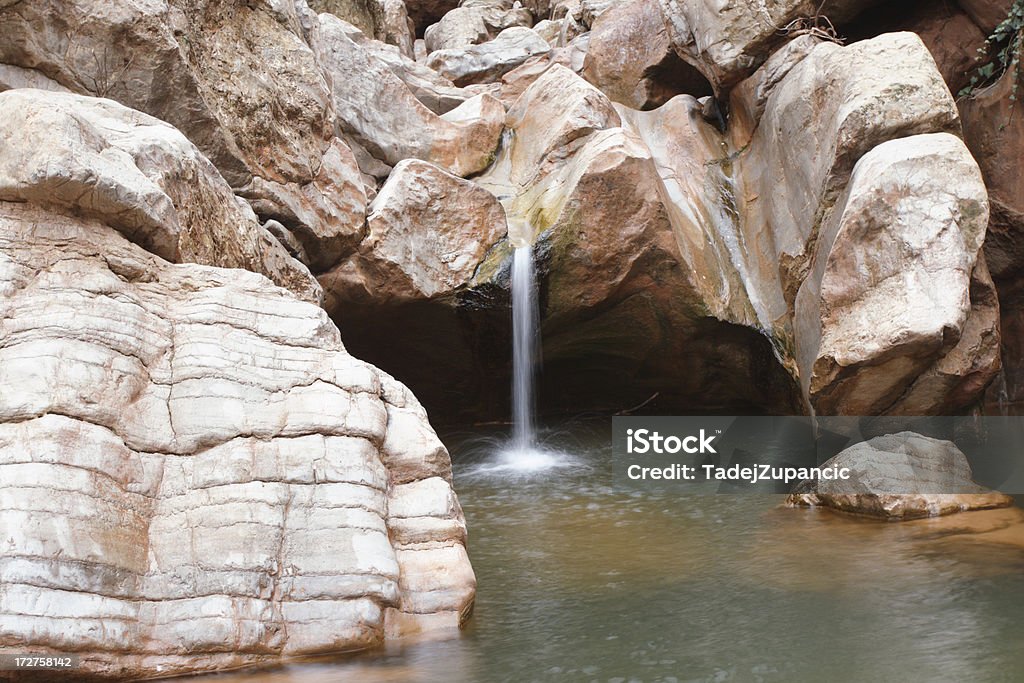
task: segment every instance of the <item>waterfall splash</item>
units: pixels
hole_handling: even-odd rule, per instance
[[[513,449],[521,453],[531,452],[537,443],[534,420],[534,394],[535,361],[537,357],[537,334],[539,315],[532,245],[515,247],[512,270],[513,348]]]
[[[514,250],[511,273],[513,370],[512,389],[512,428],[511,441],[482,439],[481,444],[485,453],[483,460],[463,471],[465,477],[497,477],[503,481],[508,477],[526,477],[553,469],[571,467],[585,470],[585,465],[574,455],[541,442],[536,425],[534,387],[540,347],[538,290],[532,245],[520,238],[513,242]]]

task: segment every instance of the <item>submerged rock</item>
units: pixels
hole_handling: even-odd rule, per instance
[[[887,519],[901,520],[945,515],[966,511],[1013,506],[1011,497],[984,488],[973,482],[971,469],[964,454],[952,442],[935,439],[910,432],[876,437],[848,448],[822,465],[822,469],[848,470],[849,479],[823,479],[801,482],[787,500],[787,504],[794,506],[822,506],[846,512]]]

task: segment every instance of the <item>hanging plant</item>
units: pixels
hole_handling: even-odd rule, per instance
[[[1024,49],[1024,0],[1015,0],[1006,19],[997,26],[979,50],[979,61],[987,58],[991,60],[978,67],[972,77],[969,85],[960,91],[959,97],[970,96],[979,90],[993,83],[1009,71],[1012,75],[1013,83],[1010,98],[1012,102],[1016,101],[1020,77],[1020,64],[1022,49]]]

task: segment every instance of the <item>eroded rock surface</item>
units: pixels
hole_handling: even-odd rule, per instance
[[[128,242],[100,220],[66,216],[29,204],[0,201],[0,385],[18,390],[0,392],[0,520],[5,545],[0,567],[0,648],[17,651],[81,653],[84,671],[105,676],[150,676],[228,668],[293,656],[367,648],[408,630],[458,626],[472,602],[475,582],[465,550],[465,524],[451,485],[450,459],[414,397],[391,377],[349,356],[327,314],[253,273],[194,265],[172,265]]]
[[[280,243],[259,225],[252,210],[234,194],[214,167],[187,138],[168,124],[110,101],[65,93],[25,89],[0,92],[0,200],[35,203],[67,213],[98,219],[122,232],[127,238],[167,260],[246,269],[262,273],[307,301],[320,302],[323,293],[309,271],[287,253]]]

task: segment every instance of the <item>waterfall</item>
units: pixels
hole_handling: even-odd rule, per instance
[[[513,450],[520,452],[532,451],[536,444],[534,418],[534,395],[535,361],[537,357],[539,312],[532,245],[515,247],[512,270],[513,358]]]

